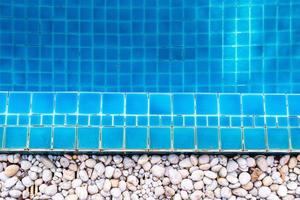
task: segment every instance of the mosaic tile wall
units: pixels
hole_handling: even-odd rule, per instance
[[[300,91],[300,1],[294,0],[105,0],[0,0],[0,90],[11,91],[66,91],[167,92],[268,92],[296,93]]]

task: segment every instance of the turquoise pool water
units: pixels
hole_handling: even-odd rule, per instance
[[[2,150],[61,151],[188,151],[211,151],[215,152],[226,151],[296,151],[300,150],[299,129],[300,124],[299,117],[300,113],[299,109],[300,95],[296,94],[259,94],[193,93],[126,93],[72,92],[1,92],[0,97],[3,101],[0,107],[5,108],[0,111],[0,146]]]
[[[299,151],[300,79],[300,2],[296,0],[113,0],[34,0],[30,1],[18,0],[0,0],[0,92],[0,151],[7,151],[187,151],[211,151],[215,152],[228,151],[238,152],[245,151]]]

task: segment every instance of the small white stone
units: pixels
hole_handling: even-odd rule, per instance
[[[279,163],[280,161],[280,165],[283,166],[287,164],[290,158],[290,155],[285,155],[281,157]]]
[[[108,178],[112,178],[115,168],[111,166],[107,166],[105,169],[105,177]]]
[[[238,164],[233,160],[229,160],[227,164],[227,172],[232,172],[238,169]]]
[[[179,184],[182,180],[182,176],[181,175],[177,170],[171,169],[169,171],[169,175],[168,173],[170,180],[170,182],[175,185]]]
[[[12,178],[7,178],[9,179],[5,180],[4,185],[5,188],[10,188],[14,186],[18,181],[18,178],[16,177],[10,177]]]
[[[142,166],[145,171],[148,172],[151,168],[152,166],[150,162],[147,162]]]
[[[124,169],[127,169],[131,168],[135,166],[135,162],[131,159],[127,157],[125,157],[123,161]]]
[[[18,190],[10,190],[9,193],[10,196],[14,198],[19,198],[22,194],[22,192]]]
[[[126,182],[123,180],[122,179],[119,183],[119,189],[122,191],[120,192],[124,192],[126,189]]]
[[[217,178],[217,174],[215,172],[209,171],[204,171],[204,175],[209,178],[212,179],[213,179]]]
[[[231,192],[230,188],[226,187],[222,187],[221,190],[220,194],[222,198],[224,198],[228,199],[232,196],[232,192]]]
[[[291,157],[288,164],[288,167],[292,169],[296,167],[297,165],[297,158],[295,157]]]
[[[89,178],[87,172],[84,170],[80,170],[78,174],[80,179],[84,182],[87,182]]]
[[[118,188],[113,188],[110,192],[113,197],[115,198],[119,198],[121,195],[121,190]]]
[[[48,181],[52,180],[52,172],[50,170],[46,169],[42,172],[42,178],[44,182],[48,182]]]
[[[200,191],[195,191],[191,194],[190,199],[193,200],[198,200],[202,199],[203,193]]]
[[[138,178],[132,175],[131,175],[127,177],[127,183],[129,183],[135,186],[136,186],[140,183],[139,182]]]
[[[70,170],[63,170],[63,179],[65,179],[69,181],[73,181],[71,180],[75,179],[75,172]]]
[[[199,156],[199,157],[198,161],[200,165],[209,163],[209,156],[207,155],[203,155]]]
[[[65,200],[77,200],[78,198],[76,194],[73,194],[66,196]]]
[[[197,171],[193,171],[191,175],[191,179],[194,181],[198,181],[202,180],[204,176],[204,172],[201,170],[195,170]]]
[[[266,176],[262,181],[262,182],[264,186],[269,186],[273,183],[273,179],[269,176]]]
[[[114,155],[112,159],[113,159],[113,160],[116,164],[120,164],[123,160],[122,156],[118,155]],[[127,159],[129,158],[125,157],[124,159],[126,158]],[[125,160],[123,161],[127,162]]]
[[[45,190],[45,194],[49,196],[54,196],[57,192],[57,186],[55,185],[51,185],[47,186],[47,188]]]
[[[61,194],[60,193],[56,193],[53,197],[52,195],[52,200],[64,200],[64,196]]]
[[[246,159],[248,167],[254,167],[256,164],[256,162],[254,158],[250,157],[249,157]]]
[[[89,194],[93,194],[91,195],[98,193],[98,191],[99,191],[97,186],[95,185],[89,185],[87,189]]]
[[[30,195],[29,191],[28,190],[24,190],[22,193],[22,197],[23,199],[27,199]],[[58,200],[58,199],[57,198],[57,200]]]
[[[104,182],[103,186],[103,190],[106,192],[110,192],[109,191],[111,188],[111,183],[107,178]]]
[[[70,164],[69,159],[68,159],[65,157],[61,157],[60,162],[60,163],[63,168],[67,168],[69,165]]]
[[[152,174],[157,177],[159,178],[164,176],[165,170],[165,168],[158,165],[154,165],[151,170]]]
[[[188,192],[183,190],[180,192],[182,199],[187,200],[185,199],[189,199],[189,194],[187,193]]]
[[[262,157],[257,158],[256,162],[258,167],[263,171],[265,171],[263,172],[267,171],[268,168],[268,164],[265,158],[261,156]]]
[[[277,192],[277,194],[281,197],[283,197],[287,195],[287,187],[284,185],[279,185]]]
[[[26,160],[22,160],[20,164],[21,164],[21,168],[26,171],[31,168],[32,164],[28,161]]]
[[[238,189],[233,189],[232,192],[234,195],[241,197],[245,197],[247,195],[247,191],[245,189],[241,188],[236,188]]]
[[[222,177],[226,177],[227,175],[227,169],[224,167],[222,167],[219,171],[219,176]]]
[[[86,200],[88,196],[88,193],[85,187],[77,187],[75,190],[76,195],[78,196],[79,200]]]
[[[269,187],[263,186],[259,188],[258,193],[259,197],[263,198],[267,198],[271,193],[271,191]]]
[[[243,170],[243,171],[248,169],[248,167],[247,160],[241,157],[237,159],[237,163],[238,163],[240,169]]]
[[[158,197],[164,194],[165,191],[163,187],[162,186],[158,186],[160,187],[156,187],[154,190],[154,193],[156,197]]]
[[[194,183],[194,188],[195,190],[199,190],[203,189],[204,185],[203,181],[198,181]]]
[[[296,194],[300,195],[300,187],[297,187],[296,190]]]
[[[89,168],[94,168],[95,164],[96,166],[96,161],[93,159],[89,159],[85,161],[86,166]]]
[[[215,157],[216,158],[213,158],[210,162],[210,166],[213,167],[217,165],[218,165],[219,161],[219,159]],[[221,167],[223,166],[219,165],[221,169]]]
[[[192,164],[190,158],[186,158],[184,159],[179,162],[179,166],[182,168],[188,168],[192,167]]]
[[[188,191],[193,189],[193,182],[189,179],[185,179],[183,180],[182,180],[181,184],[181,188],[184,190]]]
[[[250,182],[251,178],[250,174],[246,172],[242,172],[239,176],[239,182],[243,185],[244,185]]]
[[[28,177],[30,176],[25,176],[22,180],[22,182],[25,187],[29,187],[33,185],[33,181]]]
[[[179,161],[179,157],[175,154],[170,154],[168,157],[168,161],[172,164],[177,164]]]
[[[148,155],[144,154],[145,155],[140,156],[138,160],[138,164],[141,165],[146,164],[144,163],[148,162],[149,158]]]
[[[41,155],[40,160],[46,168],[50,169],[54,169],[55,167],[55,166],[49,158],[42,156]]]
[[[96,172],[98,176],[102,176],[104,174],[105,170],[105,166],[101,163],[97,163],[94,167],[94,169]]]
[[[290,190],[296,190],[297,186],[297,183],[295,182],[290,182],[287,184],[287,188]]]
[[[238,178],[232,175],[228,175],[226,178],[228,181],[229,182],[233,184],[239,183],[237,182],[239,181]]]

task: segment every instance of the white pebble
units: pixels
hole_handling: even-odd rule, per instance
[[[271,191],[269,187],[263,186],[259,188],[258,193],[259,197],[263,198],[267,198],[271,193]]]
[[[168,157],[168,161],[172,164],[177,164],[179,161],[179,157],[175,154],[170,154]]]
[[[179,184],[182,180],[182,176],[181,175],[178,171],[174,169],[170,169],[169,172],[169,174],[170,182],[175,185]]]
[[[192,164],[190,158],[186,158],[184,159],[179,162],[179,166],[182,168],[188,168],[192,167]]]
[[[112,178],[115,168],[111,166],[107,166],[105,169],[105,177],[108,178]]]
[[[239,182],[243,185],[244,185],[250,182],[251,178],[250,174],[246,172],[242,172],[239,176]]]
[[[193,182],[189,179],[185,179],[183,180],[182,180],[181,184],[181,188],[184,190],[188,191],[193,189]]]
[[[54,196],[57,192],[57,186],[55,185],[52,185],[48,186],[45,190],[45,194],[49,196]]]
[[[265,158],[263,157],[259,157],[256,161],[257,165],[261,170],[265,172],[265,170],[266,172],[268,168],[268,164]]]
[[[9,193],[10,196],[14,198],[19,198],[22,194],[22,192],[18,190],[10,190]]]
[[[88,196],[88,195],[87,191],[85,187],[77,187],[75,190],[76,195],[78,196],[79,200],[86,200]]]
[[[281,197],[283,197],[287,195],[287,187],[285,185],[281,185],[278,187],[277,194]]]
[[[232,172],[238,169],[238,164],[233,160],[229,160],[227,164],[227,172]]]
[[[198,160],[198,161],[200,165],[209,163],[209,156],[207,155],[201,155]]]
[[[165,172],[165,168],[158,165],[154,165],[151,170],[152,174],[157,177],[159,177],[157,178],[163,177],[163,176]]]

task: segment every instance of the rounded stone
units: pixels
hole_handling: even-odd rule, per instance
[[[159,178],[164,176],[165,170],[165,168],[161,166],[157,165],[154,165],[151,170],[152,174],[157,177]]]
[[[278,187],[277,194],[281,197],[285,197],[286,196],[288,191],[286,186],[285,185],[281,185]]]
[[[208,155],[201,155],[198,160],[198,161],[200,165],[209,163],[210,158],[209,157]]]
[[[271,193],[271,189],[269,187],[263,186],[258,189],[258,193],[259,197],[263,198],[267,198]]]
[[[185,179],[183,180],[182,180],[181,184],[181,188],[186,191],[194,190],[193,189],[193,182],[189,179]]]
[[[84,187],[77,187],[75,190],[76,195],[78,196],[79,200],[86,200],[88,196],[88,193],[86,188]]]
[[[15,175],[16,175],[19,170],[20,167],[17,165],[10,165],[6,167],[4,171],[4,173],[7,177],[11,177]]]
[[[250,174],[246,172],[242,172],[239,176],[239,182],[243,185],[245,185],[250,182],[251,178]]]

